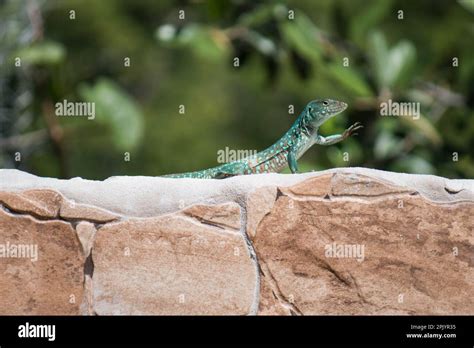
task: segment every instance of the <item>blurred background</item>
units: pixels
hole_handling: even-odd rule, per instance
[[[313,146],[298,163],[301,171],[320,170],[333,167],[360,166],[400,172],[434,174],[452,178],[474,178],[474,1],[319,0],[269,1],[221,0],[197,1],[112,0],[100,1],[84,0],[52,1],[0,0],[0,168],[17,168],[37,175],[64,178],[79,176],[90,179],[103,179],[113,175],[158,175],[203,169],[217,165],[217,152],[226,148],[264,150],[286,132],[307,102],[313,99],[327,97],[348,102],[349,110],[325,123],[321,131],[323,135],[339,133],[358,120],[366,126],[358,135],[331,147]],[[96,102],[95,120],[80,117],[56,117],[54,104],[64,100]],[[380,103],[387,100],[421,103],[421,118],[380,116]],[[294,105],[294,114],[289,113],[289,105]],[[344,153],[349,153],[349,161],[344,161]]]

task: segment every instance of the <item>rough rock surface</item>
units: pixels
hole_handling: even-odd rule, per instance
[[[263,174],[219,180],[177,179],[141,177],[114,177],[101,182],[80,179],[62,180],[38,177],[15,170],[0,170],[0,314],[80,314],[84,315],[135,314],[253,314],[268,315],[358,314],[474,314],[474,180],[451,180],[434,176],[401,174],[360,168],[345,168],[297,175]]]
[[[273,205],[259,222],[252,238],[263,273],[262,283],[267,283],[261,294],[264,304],[260,308],[260,314],[277,313],[283,307],[290,313],[305,314],[474,314],[474,298],[469,295],[474,289],[474,204],[466,202],[451,204],[437,204],[420,197],[415,190],[406,189],[366,177],[337,174],[330,177],[316,177],[290,188],[281,188]],[[349,252],[329,253],[326,250],[337,250],[338,246],[349,246]],[[257,190],[252,196],[265,195]],[[249,205],[248,211],[252,212],[255,208]],[[359,247],[360,253],[352,246]]]
[[[212,216],[225,213],[221,220],[238,221],[240,212],[239,206],[233,202],[231,207],[221,205],[193,207],[193,214],[207,216],[210,220],[189,218],[187,214],[176,213],[154,218],[134,219],[107,225],[98,230],[93,251],[94,266],[93,285],[94,306],[97,314],[248,314],[252,305],[253,289],[255,285],[255,271],[250,260],[245,242],[236,225],[218,223],[219,219]]]
[[[83,300],[84,258],[81,249],[81,245],[71,224],[60,220],[40,220],[25,214],[14,214],[1,208],[0,218],[0,314],[28,314],[35,315],[80,314],[79,308]],[[45,218],[49,217],[50,210],[44,207],[39,207],[37,211],[45,213]]]

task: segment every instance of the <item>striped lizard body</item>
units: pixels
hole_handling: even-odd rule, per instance
[[[361,124],[357,122],[344,131],[343,133],[324,137],[318,133],[319,127],[329,119],[347,109],[347,103],[329,99],[323,100],[314,100],[308,103],[289,130],[274,144],[268,148],[252,156],[211,168],[199,171],[177,174],[165,175],[165,177],[176,178],[183,178],[220,179],[238,175],[243,175],[276,172],[279,172],[288,165],[292,173],[298,172],[297,161],[313,144],[324,145],[331,145],[341,141],[352,135],[356,135],[355,131],[361,128]]]

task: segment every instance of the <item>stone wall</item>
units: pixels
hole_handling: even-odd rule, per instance
[[[360,168],[345,168],[297,175],[265,174],[215,180],[171,179],[156,177],[113,177],[103,181],[92,181],[75,178],[68,180],[41,178],[15,170],[0,170],[0,314],[52,314],[81,315],[145,314],[290,315],[350,314],[474,314],[474,180],[451,180],[435,176],[400,174]]]

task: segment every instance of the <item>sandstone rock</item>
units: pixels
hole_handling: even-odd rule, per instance
[[[389,183],[389,182],[376,179],[361,175],[352,175],[337,173],[333,175],[331,182],[331,194],[335,196],[347,196],[374,197],[388,195],[393,195],[406,193],[411,194],[418,193],[414,190],[401,187]]]
[[[78,314],[83,295],[83,276],[84,258],[82,254],[81,247],[74,230],[69,223],[55,220],[47,221],[41,221],[29,216],[9,214],[0,208],[0,315],[67,315]],[[11,254],[15,248],[24,250],[23,257],[15,257]],[[42,210],[33,210],[37,212],[48,212],[47,207]],[[14,199],[8,202],[18,202]],[[9,256],[5,249],[9,250]],[[36,206],[33,202],[31,207]]]
[[[10,191],[0,191],[0,203],[17,213],[29,214],[39,218],[53,218],[60,217],[67,220],[85,220],[94,221],[100,223],[116,220],[118,216],[100,208],[77,203],[73,201],[65,199],[60,193],[54,190],[44,189],[35,189],[31,190],[26,190],[18,192]]]
[[[218,227],[231,229],[237,231],[240,229],[240,208],[237,204],[233,203],[225,203],[227,204],[222,204],[217,207],[216,206],[196,205],[186,208],[183,212],[184,215],[193,218],[197,219],[200,223],[204,223]]]
[[[53,218],[57,216],[62,198],[58,192],[51,190],[36,189],[38,190],[28,190],[21,192],[16,192],[0,191],[0,202],[8,208],[20,213],[30,214],[37,217],[44,218]]]
[[[300,183],[284,188],[283,191],[291,193],[295,195],[306,196],[311,196],[324,197],[330,194],[332,186],[331,185],[334,175],[332,174],[328,174],[319,176],[305,180]]]
[[[76,225],[76,231],[81,245],[84,257],[88,257],[90,254],[93,245],[93,241],[95,237],[96,231],[95,225],[87,221],[82,221]]]
[[[67,200],[63,200],[60,209],[59,215],[64,219],[85,220],[92,221],[100,223],[104,223],[113,221],[118,219],[118,216],[100,208],[76,203],[72,201]]]
[[[225,224],[203,224],[176,214],[154,218],[134,219],[118,223],[108,224],[98,230],[93,252],[94,268],[93,282],[94,292],[94,308],[98,314],[248,314],[251,308],[256,279],[255,270],[250,259],[243,236],[233,228],[239,217],[239,208],[237,204],[195,207],[184,212],[189,215],[192,210],[194,216],[205,216],[212,221],[233,221],[230,228],[221,227]],[[222,216],[223,211],[235,215]]]
[[[254,193],[250,193],[247,199],[247,207],[251,207],[252,210],[250,214],[247,214],[247,229],[246,231],[249,236],[255,236],[256,231],[258,224],[266,214],[270,212],[273,206],[276,199],[277,191],[276,186],[270,186],[260,189]]]
[[[259,313],[280,313],[284,307],[297,314],[474,314],[474,299],[467,294],[474,293],[474,246],[472,242],[474,231],[474,203],[437,204],[401,188],[365,177],[360,178],[360,182],[353,178],[336,175],[331,192],[338,194],[321,199],[320,190],[315,198],[291,193],[301,192],[303,183],[298,185],[298,190],[288,189],[277,198],[271,211],[262,218],[252,239],[263,273],[261,298],[264,305]],[[323,186],[327,184],[327,178],[321,178],[322,183],[314,178],[306,181],[307,185]],[[332,255],[326,250],[337,250],[338,246],[347,246],[349,252]],[[248,205],[249,214],[258,209]],[[364,251],[360,256],[355,252],[357,247]],[[383,197],[376,200],[363,198],[370,197]]]
[[[83,315],[95,315],[97,314],[94,309],[93,304],[93,284],[91,275],[87,274],[85,275],[84,284],[84,295],[80,308],[80,314]]]

